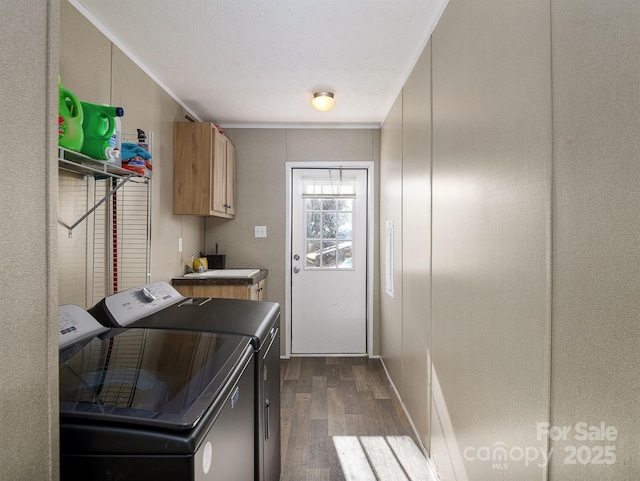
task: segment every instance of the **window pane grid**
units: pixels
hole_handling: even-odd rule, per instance
[[[306,248],[304,268],[308,270],[346,270],[353,269],[352,259],[353,255],[353,232],[354,198],[319,197],[304,199],[306,233],[305,244]]]

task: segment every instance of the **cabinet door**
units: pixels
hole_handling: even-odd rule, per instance
[[[212,152],[212,134],[211,125],[206,123],[177,122],[174,127],[174,158],[173,181],[173,214],[182,214],[210,215],[211,207],[211,196],[213,186],[211,182],[212,172],[211,160]]]
[[[211,201],[212,202],[211,211],[222,213],[227,213],[227,164],[226,160],[227,156],[227,139],[213,125],[212,127],[214,134],[214,147],[213,152],[212,179],[211,179],[213,194]]]
[[[235,215],[235,160],[236,162],[235,153],[235,147],[227,138],[226,145],[226,213],[228,214]]]
[[[266,279],[264,279],[251,286],[250,300],[266,301]]]
[[[250,286],[249,300],[259,300],[259,286],[258,284],[254,284]]]

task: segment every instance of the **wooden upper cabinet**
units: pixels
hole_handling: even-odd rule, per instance
[[[235,209],[235,170],[236,152],[235,147],[227,138],[226,145],[226,197],[227,201],[226,212],[234,216],[236,212]]]
[[[176,122],[174,126],[173,213],[231,218],[235,216],[234,194],[235,190],[235,146],[210,122]]]

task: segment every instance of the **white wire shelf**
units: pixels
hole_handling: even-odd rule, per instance
[[[58,161],[59,169],[83,175],[95,175],[113,177],[119,179],[129,179],[141,181],[145,181],[151,177],[143,175],[120,167],[112,163],[95,159],[74,151],[59,147]]]
[[[86,212],[83,216],[70,226],[68,226],[68,234],[71,239],[73,230],[90,215],[104,202],[129,181],[150,185],[151,175],[151,170],[145,169],[145,175],[121,167],[109,162],[92,158],[81,153],[76,152],[59,146],[58,157],[58,168],[62,170],[86,176],[92,176],[97,180],[111,178],[121,181],[118,184],[113,186],[112,190],[96,202],[94,206]],[[151,154],[153,143],[153,132],[149,132],[147,139],[146,150]],[[125,141],[137,139],[137,135],[129,134],[124,134],[123,138]]]

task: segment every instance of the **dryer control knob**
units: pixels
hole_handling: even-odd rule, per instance
[[[144,287],[140,292],[143,299],[147,302],[153,302],[155,299],[155,297],[147,287]]]

